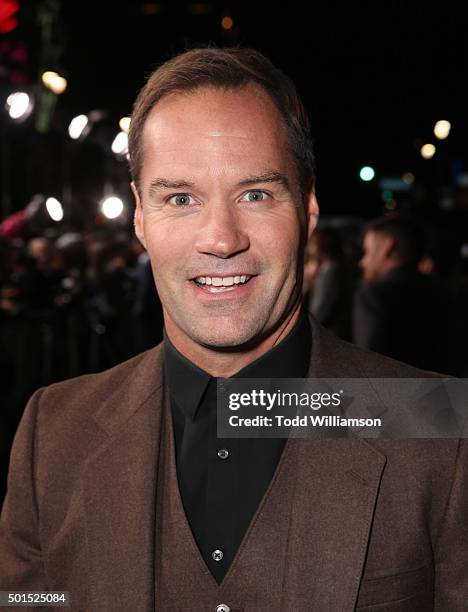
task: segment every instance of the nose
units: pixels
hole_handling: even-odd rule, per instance
[[[228,258],[247,250],[250,246],[250,241],[247,233],[241,226],[239,215],[241,214],[235,208],[235,204],[230,202],[220,201],[220,202],[206,205],[205,212],[200,218],[201,224],[197,235],[195,247],[199,253],[214,255],[221,258]]]

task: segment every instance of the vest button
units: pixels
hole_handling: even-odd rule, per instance
[[[228,455],[229,457],[229,453],[228,449],[222,448],[217,451],[217,454],[220,459],[227,459]]]
[[[212,558],[216,561],[221,561],[224,555],[222,551],[218,549],[217,549],[212,552]]]
[[[215,612],[230,612],[230,610],[231,610],[229,606],[225,604],[219,604],[216,608]]]

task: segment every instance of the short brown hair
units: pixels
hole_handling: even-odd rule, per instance
[[[424,255],[425,247],[425,236],[424,232],[418,223],[414,220],[397,212],[388,214],[372,220],[368,222],[364,229],[364,235],[368,233],[375,233],[389,237],[394,240],[394,252],[402,262],[412,265],[416,265]]]
[[[158,67],[150,76],[138,95],[133,108],[128,141],[131,175],[138,187],[142,163],[142,137],[144,125],[148,115],[157,102],[170,93],[177,92],[192,92],[203,86],[210,86],[231,89],[236,89],[253,82],[258,84],[265,90],[277,107],[285,124],[292,154],[295,158],[301,192],[304,196],[315,184],[315,162],[310,131],[309,119],[292,80],[272,64],[270,60],[257,50],[239,47],[221,48],[210,47],[193,49],[181,53]]]

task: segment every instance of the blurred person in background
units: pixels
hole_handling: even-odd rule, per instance
[[[89,245],[89,260],[88,277],[90,285],[88,297],[88,303],[92,326],[94,331],[91,362],[91,370],[93,371],[114,365],[136,354],[133,314],[136,282],[131,270],[135,257],[131,250],[127,236],[115,235],[93,239]]]
[[[14,238],[3,242],[0,279],[0,469],[0,499],[3,495],[3,488],[7,462],[4,456],[8,449],[24,408],[24,403],[33,390],[45,382],[45,365],[43,357],[43,337],[41,323],[48,304],[49,294],[42,273],[38,270],[36,260],[29,255],[27,246],[22,239]]]
[[[7,217],[0,222],[0,236],[4,236],[8,240],[21,239],[26,240],[30,237],[40,232],[46,225],[49,217],[45,209],[45,197],[40,193],[33,195],[28,204],[23,209],[12,214]]]
[[[42,272],[38,269],[37,261],[28,254],[27,245],[17,238],[9,245],[4,271],[4,276],[0,291],[0,341],[2,345],[2,357],[7,366],[3,370],[5,386],[7,390],[8,403],[13,411],[22,411],[21,405],[27,395],[43,381],[43,361],[41,357],[41,321],[49,305],[50,294],[48,286]]]
[[[345,340],[351,340],[351,321],[352,303],[354,287],[352,274],[344,262],[342,239],[338,231],[331,228],[323,228],[315,231],[312,235],[306,249],[304,280],[304,305],[316,318],[323,325]]]
[[[353,318],[353,331],[354,341],[357,345],[394,358],[417,367],[446,373],[451,368],[450,351],[450,302],[447,293],[429,276],[421,273],[418,267],[425,252],[425,237],[419,226],[414,221],[396,214],[390,214],[370,222],[365,228],[363,242],[364,254],[360,263],[363,273],[362,283],[355,295]]]
[[[133,269],[133,273],[136,285],[133,308],[133,313],[135,325],[135,347],[137,352],[142,352],[158,344],[163,338],[163,314],[162,305],[158,294],[154,284],[154,278],[151,265],[151,261],[148,254],[139,241],[136,239],[131,243],[136,253],[137,260]]]

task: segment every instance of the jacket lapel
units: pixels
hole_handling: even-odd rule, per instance
[[[302,538],[299,544],[301,559],[307,560],[302,564],[290,559],[288,572],[291,583],[292,592],[296,593],[295,608],[351,611],[355,608],[364,567],[379,489],[386,462],[386,456],[364,438],[349,439],[319,439],[297,440],[298,464],[298,487],[300,499],[312,502],[305,504],[296,499],[297,515],[297,537]],[[342,344],[312,319],[313,337],[313,347],[309,377],[319,378],[362,377],[358,365],[349,362],[350,351],[344,353]]]
[[[285,604],[294,602],[291,609],[300,609],[353,611],[355,606],[364,565],[380,483],[386,460],[384,455],[374,449],[365,440],[327,439],[295,440],[298,463],[296,473],[297,482],[295,499],[293,503],[289,550],[285,571],[286,575],[284,594]]]
[[[85,478],[85,508],[86,534],[89,563],[89,587],[90,609],[95,611],[138,610],[142,612],[154,610],[154,579],[155,497],[156,477],[158,470],[163,394],[162,359],[161,352],[159,347],[146,353],[142,361],[130,374],[131,382],[123,381],[120,389],[110,390],[110,398],[99,410],[96,420],[110,435],[109,439],[88,462]]]

